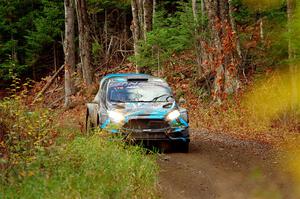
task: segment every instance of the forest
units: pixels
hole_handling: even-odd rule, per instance
[[[270,198],[273,193],[280,198],[299,198],[300,167],[299,144],[300,120],[300,3],[296,0],[118,0],[0,0],[0,198],[99,198],[166,198],[160,185],[162,176],[162,155],[139,146],[129,146],[123,143],[106,142],[107,135],[99,130],[88,137],[85,133],[85,104],[92,100],[97,92],[101,78],[110,73],[146,73],[165,79],[173,89],[176,101],[182,98],[187,102],[183,105],[189,112],[190,126],[193,130],[192,139],[194,151],[201,150],[195,146],[205,131],[220,138],[259,143],[268,148],[277,149],[272,153],[277,159],[272,162],[280,162],[278,168],[280,176],[292,184],[288,189],[280,187],[275,179],[270,185],[266,179],[261,186],[265,187],[264,193],[254,196],[247,192],[246,197],[251,198]],[[273,171],[273,166],[267,166],[266,172],[262,169],[261,173]],[[235,196],[228,194],[232,198],[244,198]],[[178,157],[171,154],[171,159]]]

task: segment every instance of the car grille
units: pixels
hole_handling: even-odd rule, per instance
[[[164,121],[166,120],[156,119],[132,119],[125,123],[123,127],[123,128],[128,129],[159,129],[168,128],[169,126],[168,122]]]

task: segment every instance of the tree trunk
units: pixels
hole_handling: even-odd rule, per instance
[[[229,48],[227,47],[228,43],[225,43],[224,48],[228,58],[226,65],[225,76],[225,81],[224,90],[226,95],[231,94],[232,94],[237,91],[237,90],[240,86],[240,82],[238,76],[238,70],[240,66],[242,57],[242,53],[240,48],[240,44],[238,36],[237,31],[235,20],[233,15],[234,9],[231,0],[229,0],[227,4],[225,1],[223,8],[224,6],[224,11],[226,14],[226,22],[225,26],[228,25],[227,28],[224,29],[225,33],[225,37],[230,40],[230,43]]]
[[[205,0],[204,2],[207,14],[208,22],[208,27],[210,31],[210,40],[209,45],[211,49],[207,52],[208,54],[210,65],[211,70],[214,71],[215,76],[212,91],[213,89],[213,99],[217,102],[221,103],[222,99],[229,94],[233,93],[237,90],[239,86],[238,73],[238,66],[240,62],[240,58],[237,56],[238,52],[237,45],[238,38],[234,32],[234,27],[233,18],[231,18],[232,14],[230,10],[230,6],[228,1],[220,0]]]
[[[193,16],[195,21],[198,22],[198,13],[197,0],[192,0],[192,4]]]
[[[131,26],[130,27],[131,31],[132,31],[134,46],[134,53],[136,57],[139,55],[138,42],[141,36],[140,35],[140,29],[141,29],[139,21],[138,7],[137,0],[131,0],[132,16],[133,17]],[[139,71],[138,64],[136,64],[136,72],[138,72]]]
[[[140,28],[140,39],[144,39],[144,9],[143,4],[144,0],[136,0],[137,4],[138,12],[138,20]]]
[[[93,81],[93,76],[92,57],[91,50],[92,48],[90,34],[89,20],[87,12],[86,1],[84,0],[75,0],[76,4],[76,9],[78,25],[79,39],[80,59],[82,64],[82,68],[83,78],[86,85],[91,85]]]
[[[137,57],[138,54],[138,44],[137,46],[138,41],[140,38],[140,26],[138,16],[138,9],[136,0],[131,0],[132,16],[133,17],[131,27],[130,26],[133,35],[134,45],[134,52]]]
[[[232,4],[232,0],[228,0],[229,8],[229,14],[230,22],[232,29],[232,30],[235,35],[235,40],[237,53],[240,59],[242,59],[242,54],[240,42],[238,34],[237,27],[233,14],[234,12],[234,8]]]
[[[153,26],[155,21],[153,20],[155,20],[156,10],[157,3],[156,0],[153,0],[153,9],[152,16],[153,14],[152,19],[152,24]]]
[[[74,6],[72,0],[66,0],[64,1],[65,11],[65,32],[64,49],[65,59],[64,63],[65,73],[65,101],[64,105],[67,109],[70,105],[71,101],[70,97],[74,94],[75,90],[75,88],[73,80],[73,75],[75,71],[75,53],[74,32]]]
[[[216,101],[221,102],[224,86],[224,69],[223,62],[224,61],[220,60],[222,54],[221,49],[222,49],[221,42],[220,34],[221,34],[219,26],[220,24],[220,18],[218,0],[206,0],[205,4],[207,12],[207,16],[209,25],[209,29],[211,32],[210,36],[211,38],[211,44],[210,44],[212,48],[211,53],[210,51],[212,61],[211,66],[210,66],[213,71],[215,71],[215,77],[213,85],[213,100]]]
[[[201,22],[202,30],[203,30],[204,25],[204,21],[205,17],[204,19],[205,13],[205,4],[204,0],[201,0]]]
[[[194,44],[196,57],[197,67],[198,75],[200,78],[203,74],[202,65],[202,61],[204,56],[202,52],[202,49],[201,42],[203,39],[204,38],[199,35],[198,24],[198,9],[197,0],[192,0],[192,7],[194,22],[195,27],[194,32]],[[200,43],[199,41],[200,39]]]
[[[147,37],[147,32],[151,31],[152,29],[153,10],[153,1],[151,0],[144,0],[143,2],[144,18],[144,37],[145,41]]]

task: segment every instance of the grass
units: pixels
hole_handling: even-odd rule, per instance
[[[25,105],[19,97],[14,99],[7,99],[0,102],[0,198],[26,198],[30,199],[41,198],[156,198],[158,194],[156,190],[158,171],[158,167],[155,155],[146,154],[146,150],[138,146],[131,146],[121,142],[109,141],[108,137],[104,137],[97,133],[92,136],[86,136],[81,133],[78,127],[78,121],[71,118],[80,114],[73,113],[69,115],[61,113],[61,111],[42,108],[40,107],[30,107]]]
[[[29,165],[26,170],[19,173],[14,178],[10,178],[9,182],[0,184],[0,198],[63,198],[156,198],[156,186],[158,168],[153,157],[149,155],[145,157],[145,150],[136,146],[129,146],[122,143],[113,142],[105,140],[98,135],[90,137],[77,137],[72,141],[64,146],[58,147],[49,153],[43,153],[39,154],[38,158]]]

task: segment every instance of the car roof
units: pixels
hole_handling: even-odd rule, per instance
[[[150,77],[150,75],[138,73],[112,73],[114,74],[110,74],[103,77],[102,80],[106,79],[117,78],[126,78],[126,79],[131,77],[135,77],[148,78]]]

